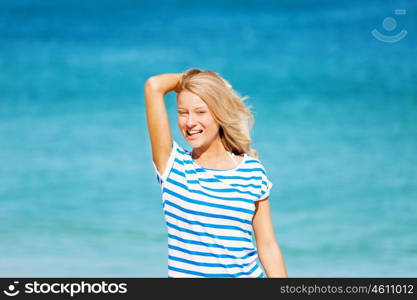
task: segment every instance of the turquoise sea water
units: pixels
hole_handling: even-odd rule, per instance
[[[256,119],[252,140],[274,186],[270,197],[275,229],[291,277],[415,277],[417,273],[417,62],[417,4],[412,1],[248,1],[213,1],[206,3],[187,1],[166,1],[155,7],[154,2],[118,1],[28,1],[1,1],[0,8],[0,276],[27,277],[166,277],[166,234],[159,188],[152,168],[143,101],[143,84],[148,76],[165,72],[180,72],[192,67],[215,70],[228,79],[238,92],[249,97]],[[404,28],[409,34],[398,43],[382,43],[370,34],[374,28],[385,34],[395,34]],[[173,94],[167,97],[174,137],[187,148],[177,129]],[[395,17],[398,26],[392,33],[383,30],[382,21],[387,17]],[[394,9],[406,9],[406,15],[394,15]]]

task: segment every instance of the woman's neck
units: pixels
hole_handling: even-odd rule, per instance
[[[229,164],[230,157],[223,145],[219,138],[213,142],[205,148],[201,147],[193,149],[192,154],[193,159],[197,161],[201,167],[210,166],[209,168],[217,168],[221,166],[224,166],[224,162],[228,162],[226,163]]]

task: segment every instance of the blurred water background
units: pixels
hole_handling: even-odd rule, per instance
[[[416,277],[417,270],[417,3],[413,1],[332,1],[328,0],[234,1],[91,1],[24,0],[0,2],[0,277],[167,277],[167,236],[162,211],[160,190],[153,171],[145,119],[143,84],[148,76],[168,72],[181,72],[192,67],[214,70],[227,79],[240,94],[249,96],[256,119],[252,140],[274,186],[270,199],[277,238],[283,252],[290,277]],[[395,43],[384,43],[371,36],[374,28],[387,35],[395,35],[405,28],[409,35]],[[174,137],[187,148],[177,129],[174,95],[170,94],[167,99]],[[382,22],[387,17],[395,18],[397,27],[389,32]],[[394,9],[406,9],[406,15],[394,15]]]

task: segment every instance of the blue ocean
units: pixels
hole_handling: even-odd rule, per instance
[[[178,73],[194,67],[216,71],[230,82],[242,96],[248,96],[254,114],[253,143],[274,185],[270,197],[275,232],[285,260],[289,277],[417,277],[417,1],[350,0],[208,1],[108,1],[8,0],[0,2],[0,277],[167,277],[167,233],[162,211],[161,192],[153,169],[145,115],[143,84],[148,77],[162,73]],[[189,148],[176,127],[175,93],[165,97],[174,137],[182,147]]]

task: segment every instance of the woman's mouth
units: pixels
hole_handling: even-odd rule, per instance
[[[203,130],[186,130],[187,138],[190,139],[195,139],[199,137],[203,132]]]

